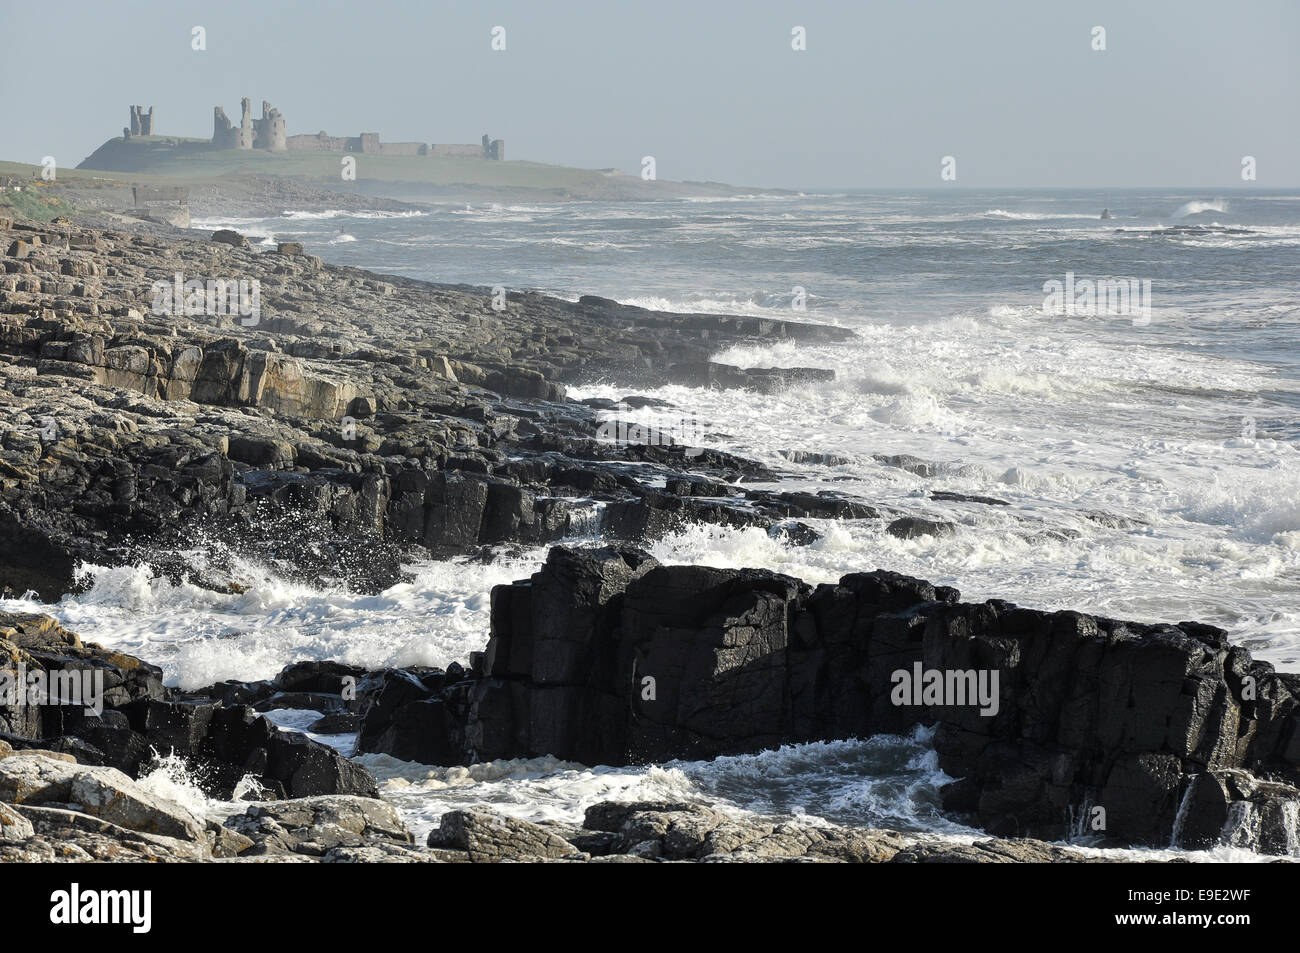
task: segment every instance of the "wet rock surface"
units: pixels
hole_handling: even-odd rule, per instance
[[[296,733],[280,730],[241,701],[181,695],[163,686],[161,670],[134,657],[86,643],[46,615],[0,613],[0,684],[7,690],[0,698],[0,755],[37,750],[80,763],[79,776],[94,777],[102,771],[137,779],[165,757],[176,756],[191,764],[212,796],[231,797],[239,786],[259,790],[269,797],[300,797],[319,794],[377,795],[375,781],[361,768],[329,747]],[[29,784],[62,792],[64,783],[35,779]],[[29,692],[35,685],[43,686],[34,698]],[[17,791],[23,775],[13,775]],[[0,775],[6,770],[7,760],[0,761]]]
[[[675,377],[708,386],[771,390],[834,376],[818,369],[727,369],[708,360],[712,352],[738,342],[791,341],[823,344],[849,340],[852,331],[812,324],[733,316],[667,314],[588,296],[575,303],[525,291],[497,300],[489,289],[432,284],[325,264],[291,246],[263,251],[228,229],[207,239],[91,228],[60,220],[50,224],[7,223],[0,293],[0,586],[53,600],[71,588],[76,565],[148,560],[163,572],[217,588],[240,584],[218,565],[201,574],[158,556],[201,533],[251,552],[270,552],[308,581],[332,574],[363,590],[391,586],[413,549],[446,557],[504,542],[543,544],[592,530],[631,540],[655,537],[692,521],[766,527],[790,518],[874,515],[867,504],[835,496],[797,499],[760,486],[778,475],[753,461],[677,443],[672,433],[612,419],[609,411],[566,399],[565,384],[610,380],[634,389]]]
[[[1258,850],[1294,853],[1294,820],[1300,799],[1300,676],[1281,674],[1227,642],[1222,631],[1203,624],[1147,625],[1079,614],[1025,609],[1004,601],[964,604],[955,590],[889,572],[859,573],[816,587],[767,571],[663,565],[634,548],[555,549],[532,578],[492,590],[492,638],[468,673],[386,673],[390,690],[376,694],[363,710],[360,748],[445,764],[545,755],[607,765],[710,758],[798,742],[864,737],[931,724],[940,768],[955,779],[943,792],[945,808],[999,836],[1062,839],[1086,829],[1113,844],[1210,847],[1238,828],[1251,829]]]
[[[531,822],[482,809],[445,812],[425,843],[418,845],[393,806],[372,798],[325,796],[249,804],[242,812],[199,821],[180,806],[148,794],[120,775],[106,789],[133,805],[132,813],[119,813],[116,823],[94,812],[105,804],[105,798],[83,798],[68,804],[15,802],[12,787],[0,786],[0,862],[100,862],[373,863],[504,863],[804,862],[827,863],[944,862],[1025,862],[1093,860],[1097,856],[1035,841],[977,843],[973,846],[887,831],[775,822],[756,817],[725,814],[698,804],[662,802],[599,803],[589,808],[581,826]],[[86,776],[88,769],[37,753],[0,759],[6,777]]]

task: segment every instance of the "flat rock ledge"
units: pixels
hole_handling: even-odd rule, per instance
[[[351,796],[320,796],[284,801],[254,803],[222,820],[198,820],[183,807],[151,794],[116,770],[80,765],[63,755],[0,750],[0,862],[498,863],[503,862],[813,862],[817,863],[952,862],[1069,862],[1097,860],[1095,855],[1034,841],[992,841],[967,845],[920,839],[891,832],[783,824],[731,816],[691,803],[600,803],[588,809],[583,825],[536,824],[484,810],[459,810],[444,814],[424,845],[418,845],[394,808],[381,800]]]
[[[738,316],[657,312],[591,296],[572,302],[530,292],[494,296],[490,289],[434,284],[326,264],[292,242],[264,251],[224,229],[207,240],[85,227],[63,219],[41,224],[0,219],[0,592],[33,590],[51,602],[73,588],[79,562],[108,565],[146,561],[161,572],[218,589],[242,584],[219,567],[200,571],[158,555],[188,548],[196,536],[275,556],[307,580],[328,574],[370,591],[391,586],[414,551],[448,557],[507,542],[540,544],[597,531],[622,539],[652,538],[691,521],[762,527],[795,542],[817,538],[799,518],[883,518],[871,505],[835,494],[786,494],[750,485],[777,478],[766,466],[687,443],[712,425],[674,407],[656,427],[629,423],[630,408],[648,405],[633,390],[674,381],[693,386],[771,391],[815,385],[835,375],[818,368],[737,368],[710,360],[730,344],[784,341],[828,345],[854,339],[850,330],[811,323]],[[599,381],[626,387],[627,402],[569,400],[567,386]]]

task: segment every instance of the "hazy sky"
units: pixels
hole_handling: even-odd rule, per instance
[[[127,124],[130,103],[155,106],[156,133],[209,137],[216,103],[237,121],[240,97],[270,101],[285,114],[289,133],[378,131],[383,139],[475,143],[484,132],[506,140],[508,158],[636,171],[643,155],[655,155],[658,177],[799,188],[940,186],[940,159],[955,156],[958,186],[1241,186],[1242,156],[1256,157],[1258,188],[1300,186],[1300,0],[1124,0],[1117,2],[936,0],[819,2],[620,0],[597,2],[385,0],[322,2],[140,0],[136,2],[0,0],[0,158],[74,165]],[[205,27],[207,51],[191,50],[191,30]],[[491,29],[506,29],[506,51],[491,50]],[[807,50],[790,48],[794,26],[806,28]],[[1106,50],[1092,50],[1095,26],[1105,27]]]

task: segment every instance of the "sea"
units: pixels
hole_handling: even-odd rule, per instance
[[[822,538],[792,547],[760,530],[694,526],[647,546],[660,561],[772,569],[818,583],[881,567],[959,588],[967,601],[999,598],[1044,610],[1071,609],[1142,621],[1211,622],[1280,670],[1300,672],[1300,193],[1242,188],[1223,193],[1169,190],[834,191],[627,202],[441,204],[419,212],[286,211],[272,218],[196,219],[194,229],[236,228],[263,246],[297,240],[329,262],[433,281],[541,291],[572,300],[589,293],[655,309],[752,315],[839,325],[858,332],[851,343],[810,346],[782,343],[727,348],[713,359],[745,367],[804,366],[834,369],[835,379],[765,395],[667,385],[650,391],[597,382],[569,388],[574,398],[656,396],[673,407],[632,412],[638,421],[668,430],[692,420],[698,443],[760,460],[780,473],[780,488],[834,491],[958,524],[955,536],[896,539],[878,522],[812,522]],[[410,580],[375,595],[294,582],[241,553],[232,553],[247,591],[225,595],[153,574],[146,566],[82,567],[84,590],[50,606],[29,597],[0,603],[4,608],[50,612],[83,637],[161,664],[170,684],[189,689],[224,679],[266,679],[297,659],[335,659],[369,667],[449,664],[486,645],[491,586],[526,577],[542,565],[546,549],[512,546],[490,561],[424,560],[408,566]],[[695,800],[722,810],[801,823],[884,827],[968,843],[985,835],[942,814],[939,770],[928,730],[906,735],[789,746],[753,755],[625,768],[583,765],[546,758],[437,769],[372,754],[360,757],[420,838],[449,810],[479,804],[527,819],[578,822],[589,805],[611,799]],[[146,783],[209,814],[235,809],[203,797],[184,763],[165,756]],[[1212,861],[1261,859],[1244,828],[1210,851],[1134,851]],[[935,491],[994,497],[1006,506],[934,501]],[[307,728],[315,713],[283,710],[270,717],[288,727]],[[926,476],[889,463],[899,454],[929,462]],[[207,539],[186,555],[200,566],[222,542]],[[350,754],[353,736],[321,737]]]

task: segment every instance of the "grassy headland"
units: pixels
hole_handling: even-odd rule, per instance
[[[147,177],[151,184],[198,184],[224,178],[252,175],[286,177],[321,188],[411,201],[498,200],[564,201],[594,199],[633,200],[732,195],[747,191],[719,183],[649,181],[614,170],[590,170],[517,160],[498,161],[473,158],[348,154],[355,162],[355,182],[341,178],[343,154],[299,152],[271,153],[261,150],[213,150],[206,140],[152,136],[109,139],[77,167],[78,172],[107,172],[116,177]]]

